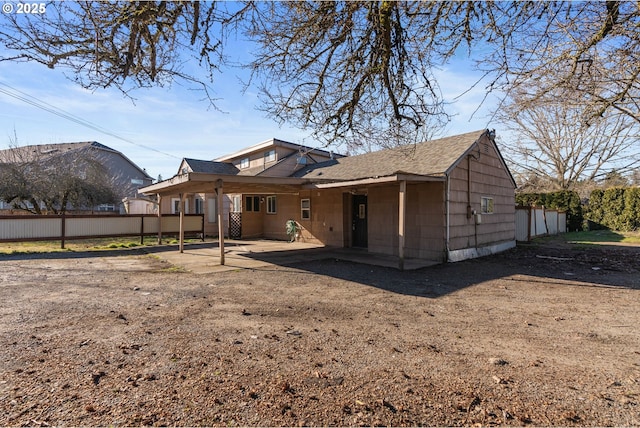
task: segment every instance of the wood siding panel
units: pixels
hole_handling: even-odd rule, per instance
[[[418,258],[441,261],[444,257],[444,240],[445,236],[444,227],[444,185],[440,183],[421,183],[407,185],[407,204],[406,225],[405,256],[409,258]],[[369,251],[383,254],[398,255],[398,237],[399,185],[394,185],[369,188],[368,195],[369,221],[368,225],[369,237]]]
[[[264,237],[271,239],[289,240],[286,234],[286,221],[292,219],[296,221],[301,229],[300,240],[308,242],[340,247],[344,246],[343,211],[343,200],[342,191],[338,189],[301,191],[299,195],[276,195],[277,214],[264,214]],[[311,220],[301,220],[301,199],[310,199],[311,209]]]
[[[373,187],[368,190],[367,204],[368,204],[368,250],[371,252],[394,255],[398,255],[398,223],[399,201],[399,185],[391,186]]]
[[[287,240],[290,238],[286,233],[286,222],[290,219],[299,220],[299,213],[296,217],[296,212],[299,211],[299,195],[277,194],[276,197],[276,214],[267,214],[265,208],[264,220],[263,218],[264,232],[264,237],[268,239],[283,240]]]
[[[308,227],[310,235],[320,242],[330,246],[344,246],[343,220],[343,201],[342,192],[339,188],[321,191],[310,191],[308,196],[311,200],[311,221],[302,222],[302,224],[308,223]]]
[[[508,173],[503,166],[493,143],[487,140],[486,147],[484,142],[480,142],[480,149],[470,152],[474,156],[470,160],[470,187],[468,187],[467,164],[467,159],[463,159],[450,175],[450,238],[449,249],[454,250],[492,245],[503,242],[515,241],[515,190]],[[494,214],[481,214],[481,197],[492,197],[494,202]],[[482,215],[480,223],[476,225],[476,217],[468,215],[468,204],[474,211]]]
[[[269,167],[269,169],[259,175],[269,177],[287,177],[294,173],[299,167],[296,161],[297,156],[294,155],[282,160],[278,163],[267,164]],[[284,156],[281,157],[284,158]]]

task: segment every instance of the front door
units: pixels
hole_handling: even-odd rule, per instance
[[[352,225],[353,239],[353,247],[361,247],[366,248],[368,244],[367,217],[367,195],[353,195]]]

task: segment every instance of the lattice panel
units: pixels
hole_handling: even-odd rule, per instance
[[[242,213],[240,212],[229,212],[229,237],[233,239],[240,239],[242,231],[241,225]]]

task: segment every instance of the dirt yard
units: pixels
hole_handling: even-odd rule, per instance
[[[208,275],[186,274],[140,251],[0,257],[0,426],[96,425],[259,425],[264,426],[351,425],[640,425],[640,248],[619,246],[578,247],[554,242],[521,247],[497,256],[406,272],[332,260],[254,270],[240,270]]]

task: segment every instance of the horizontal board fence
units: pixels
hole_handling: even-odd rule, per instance
[[[161,217],[149,214],[143,215],[97,215],[18,215],[0,216],[0,242],[43,241],[60,240],[63,249],[66,240],[99,238],[112,237],[139,236],[142,242],[144,236],[159,235],[159,224],[162,235],[178,235],[180,231],[180,214],[168,214]],[[184,214],[184,228],[185,234],[200,234],[204,239],[204,214]]]
[[[555,235],[567,232],[566,212],[562,211],[545,209],[544,207],[528,207],[518,206],[516,209],[516,241],[528,241],[538,236],[551,235]]]

